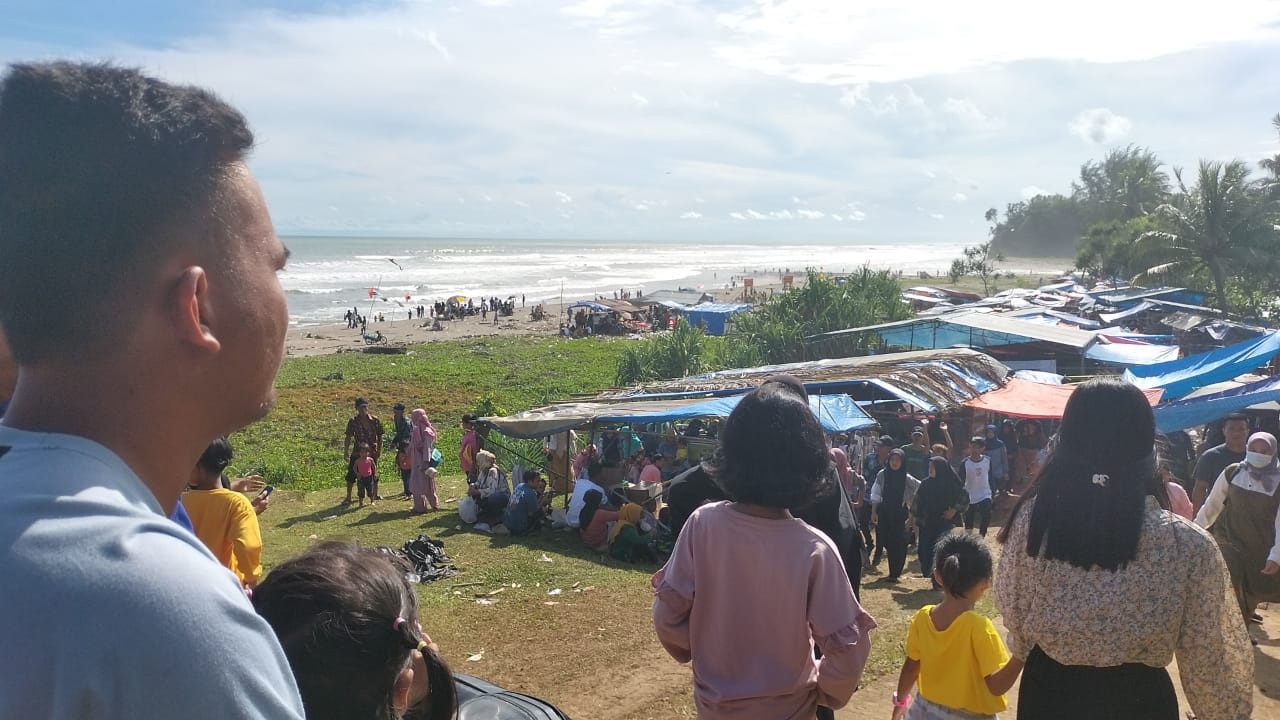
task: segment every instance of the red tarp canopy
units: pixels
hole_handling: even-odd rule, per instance
[[[968,407],[1010,416],[1043,419],[1061,419],[1066,404],[1076,386],[1038,383],[1012,377],[1003,388],[987,393],[964,403]],[[1153,407],[1158,403],[1163,393],[1163,388],[1142,390]]]

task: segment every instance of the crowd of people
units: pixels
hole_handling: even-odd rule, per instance
[[[241,114],[206,90],[173,85],[112,65],[55,62],[12,66],[0,85],[0,256],[24,261],[0,264],[0,325],[17,370],[0,425],[0,475],[14,490],[0,495],[0,631],[8,664],[0,677],[0,718],[321,718],[452,718],[458,701],[450,671],[420,623],[415,592],[393,559],[346,543],[320,543],[263,576],[257,516],[271,501],[261,477],[227,478],[234,454],[225,436],[270,412],[288,318],[278,274],[288,260],[246,159],[254,139]],[[1019,681],[1019,718],[1178,718],[1177,699],[1166,667],[1176,656],[1186,697],[1198,720],[1242,720],[1251,716],[1254,669],[1247,628],[1261,602],[1280,600],[1280,466],[1274,434],[1250,431],[1247,416],[1227,418],[1222,443],[1205,449],[1193,473],[1192,522],[1171,511],[1176,471],[1161,460],[1151,405],[1139,390],[1117,379],[1093,379],[1074,390],[1052,442],[1041,424],[982,428],[959,449],[940,422],[938,444],[923,421],[903,444],[886,435],[855,473],[847,446],[827,438],[796,378],[776,375],[745,396],[715,432],[715,452],[690,459],[688,439],[708,437],[707,428],[659,439],[637,457],[628,433],[614,432],[573,458],[581,471],[564,518],[586,544],[624,560],[659,559],[652,531],[669,526],[675,543],[652,579],[654,633],[674,660],[691,663],[699,718],[829,718],[858,688],[877,624],[858,601],[866,549],[889,556],[889,581],[904,572],[907,535],[916,533],[920,567],[942,594],[911,619],[897,691],[883,701],[894,719],[989,718],[1007,708],[1006,692]],[[395,405],[391,436],[361,397],[343,439],[347,499],[379,501],[378,461],[390,441],[405,493],[420,513],[437,509],[438,434],[426,411]],[[547,485],[536,468],[522,471],[514,491],[471,417],[464,417],[458,458],[478,524],[501,522],[513,532],[532,532],[547,518]],[[668,522],[610,492],[628,459],[637,485],[663,489]],[[85,322],[74,297],[50,297],[41,286],[53,275],[91,291],[110,311]],[[981,538],[990,521],[988,501],[1007,491],[1017,500],[998,534],[999,563]],[[1006,642],[974,607],[989,589],[1008,633]]]

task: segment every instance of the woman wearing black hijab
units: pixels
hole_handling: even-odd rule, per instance
[[[872,508],[872,524],[877,527],[877,538],[888,557],[889,575],[883,579],[890,582],[897,582],[906,561],[906,534],[905,527],[909,508],[920,482],[907,472],[905,466],[905,455],[901,449],[895,449],[889,455],[885,468],[881,470],[876,479],[871,498]]]
[[[928,477],[922,480],[913,502],[913,510],[919,534],[917,547],[922,577],[933,577],[934,549],[937,542],[954,528],[956,515],[967,505],[968,497],[963,485],[945,458],[935,457],[930,460]],[[934,589],[939,589],[938,583],[933,581]]]

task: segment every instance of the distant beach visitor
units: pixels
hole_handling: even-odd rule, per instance
[[[996,570],[995,603],[1008,630],[1009,653],[1027,663],[1019,686],[1019,720],[1110,718],[1133,720],[1179,720],[1178,702],[1166,667],[1176,655],[1186,697],[1197,720],[1245,720],[1251,716],[1255,660],[1222,554],[1207,532],[1170,513],[1155,454],[1155,424],[1151,406],[1140,389],[1114,378],[1097,378],[1078,386],[1067,401],[1057,442],[1035,484],[1022,496],[998,537],[1004,548]]]
[[[439,501],[437,496],[436,479],[437,471],[431,464],[437,433],[424,408],[416,408],[411,414],[411,436],[409,450],[411,465],[410,489],[413,499],[412,513],[418,514],[426,512],[428,507],[432,510],[438,510]]]
[[[815,718],[819,706],[838,708],[846,704],[857,686],[870,649],[869,632],[876,622],[860,607],[832,540],[791,515],[790,508],[802,507],[825,493],[832,476],[824,432],[808,405],[787,388],[768,383],[746,395],[729,416],[721,435],[723,454],[713,473],[733,501],[711,503],[695,510],[684,525],[669,561],[651,580],[656,594],[652,613],[658,638],[675,660],[693,663],[695,701],[699,718]],[[770,592],[755,592],[762,580],[769,583]],[[814,645],[821,649],[822,659],[814,659]]]
[[[353,450],[363,443],[369,446],[371,459],[376,463],[381,454],[384,429],[378,418],[370,414],[368,410],[369,403],[365,398],[360,397],[355,400],[356,415],[349,419],[344,436],[344,460],[347,464],[346,481],[346,497],[342,504],[350,504],[354,487],[358,478],[355,465],[358,457]],[[374,486],[375,498],[378,487]]]
[[[377,476],[375,463],[370,454],[370,446],[366,443],[361,443],[357,446],[355,466],[357,478],[359,506],[363,507],[366,494],[370,499],[370,504],[375,505],[377,500],[374,490]]]
[[[468,482],[472,484],[476,479],[476,455],[479,449],[479,440],[475,431],[473,415],[463,415],[461,422],[462,435],[459,452],[460,467],[465,474]]]

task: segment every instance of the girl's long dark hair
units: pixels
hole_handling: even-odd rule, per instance
[[[1155,424],[1149,401],[1139,389],[1116,378],[1097,378],[1080,385],[1072,394],[1065,409],[1057,443],[1033,487],[1021,497],[997,540],[1007,542],[1014,522],[1029,501],[1036,498],[1030,517],[1026,549],[1029,555],[1064,561],[1087,570],[1094,567],[1110,570],[1122,568],[1136,556],[1143,523],[1145,497],[1153,495],[1164,509],[1169,507],[1168,495],[1159,475],[1155,441]]]
[[[411,651],[423,641],[417,625],[417,601],[401,569],[390,557],[374,550],[339,542],[325,542],[276,567],[253,592],[254,609],[272,626],[285,652],[297,682],[308,720],[395,720],[392,697],[395,680],[408,665]],[[453,718],[457,703],[456,689],[448,666],[431,649],[422,649],[428,671],[429,693],[423,707],[410,713],[414,718]]]
[[[589,526],[594,516],[598,510],[603,499],[603,494],[599,491],[595,490],[591,490],[584,494],[584,507],[580,512],[579,529],[584,532]]]
[[[730,498],[738,502],[795,510],[806,508],[831,491],[830,471],[832,466],[823,428],[806,402],[803,387],[797,389],[788,383],[768,381],[746,395],[731,412],[720,435],[720,448],[713,474],[717,483]]]

